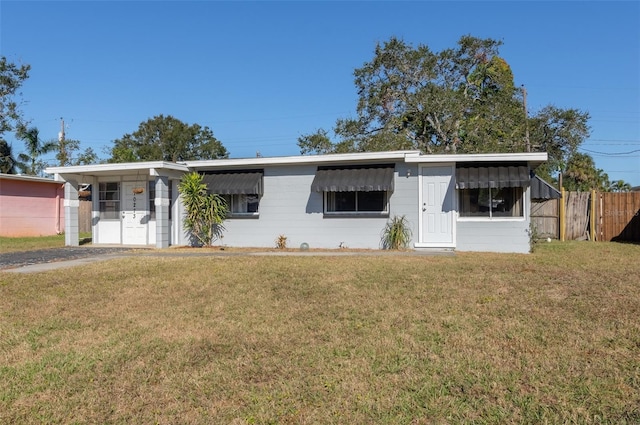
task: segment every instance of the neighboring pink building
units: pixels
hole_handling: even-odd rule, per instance
[[[64,232],[64,184],[49,179],[31,176],[0,174],[0,236],[9,237],[54,235]]]

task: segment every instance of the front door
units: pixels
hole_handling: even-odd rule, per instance
[[[452,175],[455,169],[451,166],[424,166],[421,170],[421,241],[420,245],[434,247],[454,247],[454,195]]]
[[[147,245],[147,227],[148,219],[146,209],[148,192],[146,184],[142,184],[133,182],[123,182],[123,189],[122,230],[123,236],[123,244],[128,245]],[[140,189],[144,190],[140,193]]]

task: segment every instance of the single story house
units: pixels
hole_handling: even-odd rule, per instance
[[[80,184],[91,184],[93,189],[92,231],[94,244],[152,245],[158,248],[189,244],[190,238],[181,221],[184,213],[178,191],[179,180],[186,173],[196,171],[202,174],[210,192],[225,196],[230,206],[230,214],[224,225],[226,229],[221,244],[238,247],[274,247],[278,235],[285,235],[289,246],[296,247],[306,242],[311,248],[381,248],[381,231],[389,219],[395,216],[405,216],[412,228],[411,248],[453,249],[463,251],[529,252],[529,240],[531,171],[548,159],[546,153],[426,155],[416,151],[388,151],[381,152],[191,161],[173,163],[160,161],[47,168],[58,181],[65,183],[65,215],[68,245],[77,244],[78,188]]]
[[[0,236],[12,237],[47,236],[63,233],[64,229],[63,184],[59,181],[33,176],[14,175],[0,173]]]

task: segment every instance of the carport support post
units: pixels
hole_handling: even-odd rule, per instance
[[[156,211],[156,248],[165,248],[169,247],[170,226],[169,217],[170,200],[169,197],[169,186],[170,182],[168,176],[155,176],[155,200],[154,200]]]
[[[70,180],[65,182],[64,189],[65,228],[65,246],[79,246],[79,210],[78,187],[78,181]]]

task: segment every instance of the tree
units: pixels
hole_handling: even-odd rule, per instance
[[[35,126],[18,131],[18,138],[24,141],[28,155],[23,153],[19,155],[19,160],[27,166],[22,166],[24,174],[35,175],[39,175],[46,166],[47,164],[38,159],[43,155],[55,150],[57,146],[55,142],[51,141],[43,143],[39,136],[39,131]]]
[[[16,174],[17,169],[25,166],[15,157],[12,151],[12,146],[4,140],[0,139],[0,173],[11,174]]]
[[[608,175],[601,169],[596,168],[594,160],[590,155],[584,153],[576,152],[567,160],[566,169],[563,174],[563,186],[566,190],[573,191],[583,191],[596,190],[605,192],[609,191],[610,185]]]
[[[617,180],[613,182],[611,182],[609,189],[613,192],[627,192],[631,191],[631,185],[623,180]]]
[[[542,179],[553,180],[554,175],[558,172],[564,173],[567,168],[570,159],[577,153],[577,149],[590,134],[590,128],[588,124],[589,114],[575,109],[561,109],[554,106],[547,106],[529,120],[532,145],[535,150],[547,152],[549,157],[548,161],[537,168],[536,172]],[[582,161],[582,157],[576,157],[575,160]]]
[[[179,161],[224,158],[228,157],[228,153],[225,147],[214,136],[212,131],[207,127],[202,127],[197,124],[189,125],[171,116],[159,115],[140,124],[138,130],[131,134],[126,134],[120,139],[115,140],[111,152],[111,157],[107,162],[124,162],[153,161],[158,160],[175,162]]]
[[[551,179],[560,170],[565,170],[568,160],[590,133],[588,124],[589,114],[575,109],[563,109],[548,105],[528,119],[523,108],[523,90],[514,85],[514,77],[508,62],[499,55],[500,41],[476,38],[468,35],[460,38],[456,48],[435,52],[425,45],[413,47],[396,37],[376,46],[373,59],[354,71],[356,89],[359,97],[356,118],[338,119],[331,135],[327,130],[321,129],[298,138],[298,145],[302,154],[317,154],[404,149],[415,149],[427,153],[467,153],[545,151],[549,153],[549,161],[536,171],[542,178]]]
[[[210,246],[213,241],[222,237],[222,233],[225,229],[223,224],[228,212],[228,207],[225,201],[220,195],[214,194],[207,194],[207,186],[202,181],[204,177],[196,172],[192,172],[183,176],[178,187],[186,213],[183,220],[186,229],[189,231],[194,242],[199,245]]]
[[[87,148],[82,153],[78,153],[80,149],[80,141],[72,139],[64,139],[58,143],[57,148],[56,159],[58,160],[59,166],[80,165],[91,164],[98,162],[98,158],[92,148]]]
[[[20,95],[18,91],[29,75],[30,65],[24,64],[19,66],[9,62],[5,56],[0,56],[0,140],[5,140],[3,136],[5,132],[18,131],[26,127],[19,109],[19,103],[17,97]]]
[[[464,36],[458,41],[458,48],[433,52],[424,44],[414,48],[396,37],[376,46],[373,59],[354,71],[356,88],[359,96],[356,118],[337,120],[334,131],[340,140],[334,143],[328,137],[328,133],[322,129],[313,134],[300,137],[298,143],[303,154],[351,151],[373,151],[395,149],[417,149],[427,153],[486,152],[500,152],[521,151],[525,149],[525,118],[521,100],[521,90],[515,87],[511,70],[507,62],[498,55],[500,41]]]

